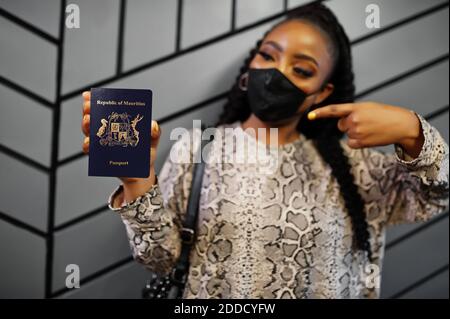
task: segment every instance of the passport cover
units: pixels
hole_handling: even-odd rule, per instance
[[[123,89],[91,88],[90,126],[89,163],[88,175],[93,176],[135,177],[146,178],[150,173],[150,151],[152,95],[152,90],[136,89]]]

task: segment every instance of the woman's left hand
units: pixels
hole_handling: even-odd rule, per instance
[[[313,120],[323,118],[335,117],[339,118],[338,125],[339,129],[347,134],[348,138],[348,145],[353,148],[358,148],[380,146],[392,144],[399,144],[411,157],[416,158],[420,153],[424,142],[424,138],[419,118],[414,113],[407,109],[401,107],[372,102],[357,102],[359,103],[338,104],[330,105],[316,109],[308,113],[308,119]]]

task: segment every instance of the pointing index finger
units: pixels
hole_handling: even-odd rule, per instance
[[[353,105],[352,103],[348,103],[346,104],[334,104],[323,107],[321,107],[312,111],[308,113],[308,119],[311,120],[322,118],[339,117],[343,117],[349,115],[353,110]]]

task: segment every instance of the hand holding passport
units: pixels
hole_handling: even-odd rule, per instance
[[[138,179],[151,179],[154,174],[153,163],[155,158],[156,148],[160,135],[159,125],[151,119],[152,105],[152,94],[151,90],[94,88],[91,92],[84,92],[82,129],[86,137],[83,146],[83,152],[89,153],[89,176],[112,176],[119,177],[123,182],[134,181]]]

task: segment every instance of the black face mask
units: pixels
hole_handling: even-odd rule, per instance
[[[292,117],[296,114],[298,109],[309,95],[292,83],[282,72],[275,68],[269,68],[267,69],[249,69],[248,74],[247,97],[252,112],[261,120],[265,122],[278,122]],[[309,111],[308,108],[302,115]]]

